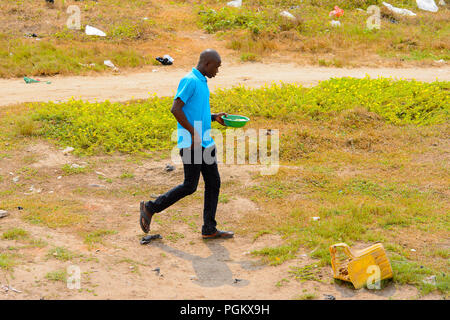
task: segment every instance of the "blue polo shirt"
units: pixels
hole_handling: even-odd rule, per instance
[[[179,98],[185,103],[182,109],[186,117],[189,122],[199,134],[202,138],[202,146],[206,148],[214,145],[214,141],[210,135],[211,125],[211,115],[209,97],[210,99],[210,94],[206,77],[199,71],[195,68],[191,68],[193,70],[183,77],[180,82],[174,100]],[[187,148],[191,146],[192,142],[190,133],[178,123],[177,124],[178,148]]]

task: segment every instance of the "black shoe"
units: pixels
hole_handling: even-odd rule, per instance
[[[141,229],[146,233],[148,233],[150,230],[150,225],[152,217],[154,214],[154,212],[149,212],[146,207],[144,201],[141,201],[140,204],[140,220],[139,218]]]
[[[203,239],[219,239],[217,238],[226,239],[233,238],[234,234],[233,232],[229,231],[224,231],[216,230],[216,232],[208,235],[204,234],[202,236]]]

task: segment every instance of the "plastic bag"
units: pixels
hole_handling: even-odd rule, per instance
[[[433,12],[437,12],[438,10],[438,8],[434,1],[435,0],[416,0],[416,1],[418,8],[423,10]]]
[[[290,13],[287,11],[283,11],[279,14],[282,16],[291,20],[296,20],[295,16]]]
[[[235,7],[241,7],[242,5],[242,0],[233,0],[235,1],[231,1],[227,3],[228,6]]]
[[[88,35],[92,35],[103,36],[103,37],[107,35],[102,31],[94,27],[87,25],[86,26],[85,33]]]
[[[411,11],[407,9],[399,8],[395,7],[388,3],[385,2],[381,3],[391,11],[397,14],[404,15],[412,16],[416,16],[416,14]]]

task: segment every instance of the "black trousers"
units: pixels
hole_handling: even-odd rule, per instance
[[[202,147],[201,151],[198,149],[196,154],[194,149],[188,148],[180,149],[180,155],[182,158],[184,170],[184,182],[160,196],[156,200],[145,202],[148,211],[157,213],[162,211],[186,196],[192,194],[197,190],[200,174],[202,174],[205,185],[203,219],[202,234],[213,234],[216,230],[216,222],[215,218],[218,201],[220,186],[220,176],[218,170],[215,146],[207,148]]]

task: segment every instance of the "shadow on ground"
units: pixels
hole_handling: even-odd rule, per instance
[[[248,280],[235,278],[228,265],[229,264],[238,264],[245,270],[257,270],[262,268],[262,266],[257,265],[252,261],[233,261],[230,257],[228,250],[222,245],[223,240],[205,240],[204,242],[213,254],[205,258],[187,253],[169,246],[160,241],[156,241],[151,244],[153,246],[161,249],[168,253],[187,261],[191,261],[194,270],[196,274],[196,279],[193,281],[200,286],[205,287],[217,287],[225,285],[228,285],[240,287],[246,286],[250,283]]]

